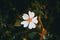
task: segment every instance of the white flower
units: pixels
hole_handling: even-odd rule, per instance
[[[24,14],[22,15],[24,16],[22,16],[25,21],[23,21],[20,23],[24,25],[24,27],[27,27],[27,25],[29,29],[36,28],[36,25],[34,25],[38,23],[37,17],[33,17],[35,16],[35,13],[30,11],[27,13],[30,15]]]

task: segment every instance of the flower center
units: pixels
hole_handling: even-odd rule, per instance
[[[32,22],[32,18],[28,18],[27,20],[28,22]]]

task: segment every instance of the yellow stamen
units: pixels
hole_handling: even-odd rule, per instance
[[[32,18],[28,18],[27,20],[28,22],[32,22]]]

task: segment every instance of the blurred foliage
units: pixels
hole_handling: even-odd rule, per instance
[[[42,23],[44,27],[47,31],[48,32],[46,36],[46,39],[44,40],[60,40],[60,35],[59,31],[60,27],[59,28],[60,18],[60,1],[58,0],[53,0],[55,1],[49,0],[32,0],[34,1],[30,0],[25,0],[27,1],[21,0],[22,1],[16,0],[8,0],[10,1],[6,0],[0,0],[0,6],[1,4],[0,9],[0,40],[40,40],[40,37],[42,37],[38,34],[42,32],[42,30],[38,29],[38,28],[30,30],[28,28],[24,28],[23,25],[20,24],[20,22],[24,19],[21,18],[22,14],[30,10],[35,12],[37,16],[38,15],[41,16],[42,20],[41,18],[42,22]]]

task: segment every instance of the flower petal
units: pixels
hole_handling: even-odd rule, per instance
[[[29,13],[29,17],[32,18],[35,16],[35,13],[30,11],[27,13]]]
[[[22,16],[24,20],[26,20],[30,17],[26,14],[22,14],[24,15]]]
[[[37,17],[34,17],[32,20],[33,23],[37,24],[38,22]]]
[[[30,28],[28,29],[36,28],[36,25],[32,22],[31,21],[28,28]]]
[[[24,27],[26,27],[28,26],[28,21],[23,21],[20,23],[24,25]]]

